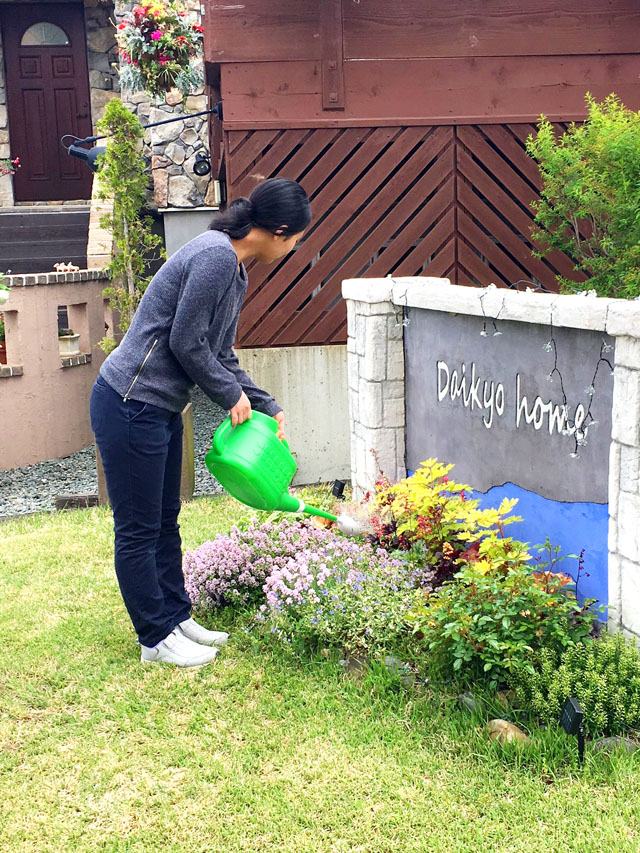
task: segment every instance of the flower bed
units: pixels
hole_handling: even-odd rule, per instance
[[[286,643],[312,650],[335,648],[344,653],[371,658],[399,655],[426,679],[497,689],[516,687],[524,708],[546,720],[555,716],[565,688],[584,696],[587,704],[595,709],[590,733],[617,731],[624,725],[640,724],[637,695],[640,660],[636,647],[601,652],[602,668],[612,673],[619,660],[621,672],[633,674],[633,678],[620,677],[614,699],[607,700],[606,684],[597,682],[605,697],[599,705],[593,695],[593,667],[578,665],[591,652],[576,652],[599,643],[593,601],[579,601],[573,578],[558,569],[559,553],[548,541],[535,559],[527,545],[504,535],[515,501],[506,501],[497,509],[482,510],[466,486],[449,479],[450,467],[428,459],[413,477],[393,485],[382,477],[367,502],[374,532],[365,539],[351,541],[332,529],[318,529],[309,522],[283,518],[236,528],[184,555],[185,584],[195,606],[204,614],[229,605],[248,609],[255,628]],[[555,667],[560,665],[561,679],[549,687]],[[628,714],[621,712],[626,690],[630,694]],[[582,553],[578,559],[578,579],[585,566]]]

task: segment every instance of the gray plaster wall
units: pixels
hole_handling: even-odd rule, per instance
[[[346,346],[327,346],[251,348],[237,349],[240,364],[257,384],[273,395],[284,411],[287,439],[298,466],[293,482],[297,485],[325,482],[349,478],[350,470],[349,417],[347,383],[347,359]]]
[[[495,324],[473,317],[409,308],[405,330],[406,376],[406,430],[407,468],[414,470],[427,458],[434,456],[455,463],[455,478],[483,492],[507,481],[556,501],[608,503],[608,475],[613,385],[613,349],[602,353],[609,363],[600,360],[603,340],[613,348],[612,340],[590,330],[560,328],[498,320]],[[579,405],[585,413],[590,409],[596,424],[587,427],[587,445],[576,448],[575,436],[561,434],[560,413],[565,394],[571,421]],[[592,397],[587,391],[599,366]],[[555,352],[547,347],[550,341],[557,351],[557,368],[554,372]]]

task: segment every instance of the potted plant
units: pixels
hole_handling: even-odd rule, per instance
[[[80,354],[79,343],[80,335],[74,333],[72,329],[61,328],[58,332],[59,353],[63,358]]]
[[[122,88],[133,91],[144,90],[155,98],[162,99],[173,88],[178,88],[184,97],[203,85],[203,76],[201,71],[194,63],[202,53],[203,27],[189,16],[182,0],[156,0],[152,2],[137,4],[119,25],[116,34],[122,64],[119,73]]]
[[[4,282],[4,277],[0,273],[0,306],[8,301],[10,293],[10,289],[8,287]]]
[[[7,364],[6,346],[5,337],[5,331],[4,318],[3,314],[0,314],[0,364]]]

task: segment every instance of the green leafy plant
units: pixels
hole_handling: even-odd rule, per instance
[[[5,328],[4,318],[3,314],[0,313],[0,342],[4,342],[6,337]]]
[[[121,86],[131,91],[145,90],[154,97],[162,97],[173,87],[179,88],[184,97],[204,84],[201,70],[194,66],[194,61],[202,54],[203,28],[188,15],[185,4],[176,0],[155,1],[136,5],[118,26],[117,35],[120,57],[123,63],[119,71]]]
[[[533,651],[547,647],[557,652],[588,637],[594,620],[589,601],[581,603],[575,598],[571,577],[545,569],[554,564],[553,553],[549,553],[549,562],[540,564],[537,572],[531,572],[530,555],[525,544],[512,539],[490,536],[483,539],[463,562],[461,570],[439,590],[427,597],[419,593],[411,615],[418,651],[426,656],[429,669],[435,674],[446,679],[454,678],[466,683],[486,681],[491,689],[503,684],[516,668],[522,666]]]
[[[556,248],[568,253],[576,262],[575,268],[590,277],[587,283],[580,283],[559,277],[558,281],[566,291],[594,289],[600,296],[634,298],[640,294],[640,131],[640,114],[627,109],[613,93],[600,104],[587,94],[588,118],[583,124],[571,124],[564,134],[557,136],[551,123],[542,115],[537,134],[527,139],[527,152],[538,161],[543,184],[540,200],[532,204],[537,226],[532,236],[543,244],[543,251],[535,253],[541,258]]]
[[[150,257],[164,257],[161,238],[151,232],[151,218],[140,215],[144,205],[147,180],[140,144],[144,131],[137,117],[127,110],[119,99],[112,99],[107,106],[103,117],[98,124],[99,132],[108,136],[109,140],[105,154],[100,158],[101,162],[98,174],[101,198],[111,198],[113,202],[112,212],[101,219],[102,227],[111,230],[113,237],[112,260],[109,269],[111,284],[104,292],[110,306],[120,317],[119,327],[122,332],[127,330],[144,291],[149,282],[148,261]],[[105,338],[100,344],[107,353],[116,346],[115,339]]]
[[[509,681],[523,707],[531,712],[544,723],[557,722],[567,698],[572,695],[579,700],[584,712],[584,724],[586,733],[591,736],[623,734],[630,729],[640,729],[640,653],[634,642],[626,639],[620,634],[612,635],[605,634],[587,644],[582,642],[568,648],[559,656],[553,649],[545,648],[536,653],[528,664],[517,666],[509,675]]]
[[[58,331],[58,337],[71,336],[75,334],[73,330],[68,328],[60,328]]]

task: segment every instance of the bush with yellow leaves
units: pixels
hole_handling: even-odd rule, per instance
[[[479,500],[472,497],[471,487],[451,480],[448,476],[454,465],[441,463],[436,459],[427,459],[412,476],[392,485],[382,474],[377,482],[374,496],[371,502],[372,510],[373,542],[388,550],[410,551],[415,561],[425,567],[430,584],[435,587],[452,576],[464,560],[483,561],[483,541],[503,537],[506,525],[522,519],[510,514],[517,503],[516,499],[504,499],[498,508],[481,509]]]

